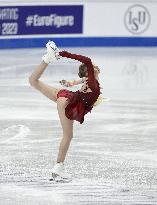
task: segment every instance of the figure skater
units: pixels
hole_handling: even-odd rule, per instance
[[[29,78],[30,85],[34,87],[51,100],[57,103],[57,108],[59,117],[63,132],[63,136],[60,143],[57,161],[52,171],[52,179],[54,180],[58,177],[64,180],[71,178],[71,175],[67,173],[64,167],[64,161],[71,141],[73,136],[73,127],[74,119],[82,124],[83,123],[85,114],[91,111],[95,103],[98,102],[98,98],[100,94],[100,88],[98,80],[98,76],[100,72],[99,67],[93,64],[90,58],[80,55],[70,53],[66,51],[60,51],[57,47],[53,41],[49,41],[46,45],[47,49],[47,53],[42,57],[42,62],[37,67],[34,71]],[[40,80],[39,80],[41,76],[45,70],[47,68],[48,64],[60,59],[62,57],[69,58],[77,60],[81,62],[81,64],[79,67],[79,72],[78,74],[80,78],[79,80],[71,81],[61,80],[60,83],[67,87],[72,86],[83,83],[83,85],[79,91],[73,92],[66,89],[58,89],[46,84]]]

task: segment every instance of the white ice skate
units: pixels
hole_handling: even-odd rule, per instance
[[[49,41],[46,45],[47,49],[47,52],[42,58],[43,61],[48,64],[53,62],[59,59],[60,59],[59,51],[61,51],[57,48],[56,44],[52,41]]]
[[[56,45],[53,41],[49,41],[46,45],[48,54],[50,52],[52,52],[52,49],[55,53],[59,53],[60,51]]]
[[[62,162],[55,164],[55,165],[52,171],[52,179],[51,177],[50,181],[61,182],[70,182],[72,180],[72,176],[65,171],[64,164]]]

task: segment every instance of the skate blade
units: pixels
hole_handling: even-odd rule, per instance
[[[64,178],[58,175],[59,174],[52,173],[52,178],[49,179],[49,181],[51,181],[61,183],[67,183],[72,181],[72,179],[68,178]]]

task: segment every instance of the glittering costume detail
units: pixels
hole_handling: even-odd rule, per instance
[[[59,54],[60,56],[69,58],[77,60],[85,64],[87,68],[88,75],[88,79],[86,82],[86,88],[82,91],[84,92],[79,91],[79,90],[75,92],[69,91],[64,89],[64,93],[63,90],[59,91],[58,96],[67,97],[69,100],[69,102],[66,108],[65,109],[65,113],[67,117],[68,118],[72,120],[76,120],[80,122],[82,124],[84,120],[84,115],[91,111],[93,107],[93,106],[100,94],[100,89],[98,81],[95,78],[94,73],[94,69],[90,58],[81,55],[73,54],[72,54],[66,51],[63,51],[59,52]],[[90,92],[86,91],[90,88]]]

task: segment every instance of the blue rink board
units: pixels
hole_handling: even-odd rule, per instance
[[[62,38],[54,37],[50,38],[44,37],[46,38],[29,38],[9,39],[0,39],[0,49],[11,48],[29,48],[44,47],[46,42],[49,40],[51,40],[55,41],[58,46],[63,47],[156,47],[157,45],[157,37],[76,37]]]

